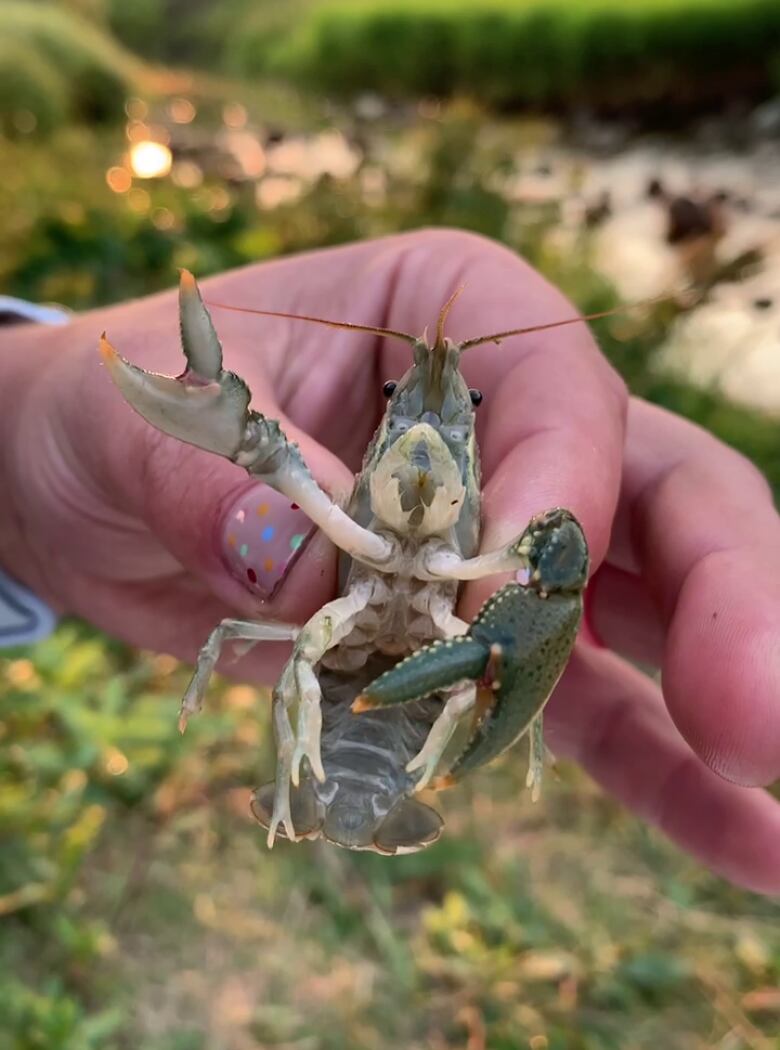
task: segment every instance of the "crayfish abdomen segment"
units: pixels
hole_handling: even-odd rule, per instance
[[[436,698],[355,718],[349,708],[360,688],[392,662],[374,657],[364,670],[341,672],[320,668],[319,681],[323,693],[321,755],[326,778],[321,784],[306,769],[298,787],[292,787],[290,798],[292,820],[297,837],[320,838],[346,848],[391,854],[421,849],[438,839],[443,822],[435,811],[411,797],[415,789],[416,778],[406,771],[407,762],[421,749],[442,706]],[[258,789],[253,800],[253,814],[264,827],[271,823],[274,784]]]

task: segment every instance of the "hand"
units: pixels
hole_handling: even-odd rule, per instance
[[[533,514],[558,504],[570,508],[584,525],[597,571],[589,589],[589,619],[605,646],[582,640],[549,708],[548,739],[554,752],[575,757],[602,784],[713,869],[760,893],[780,891],[780,805],[759,788],[780,775],[780,524],[766,482],[749,462],[691,423],[628,396],[583,324],[476,348],[463,358],[467,382],[485,392],[478,418],[484,473],[485,550],[514,537]],[[0,404],[5,487],[16,513],[0,535],[0,562],[49,601],[136,645],[165,650],[190,661],[218,619],[238,613],[301,623],[336,592],[336,552],[317,534],[307,543],[283,579],[250,581],[227,537],[237,505],[259,499],[243,471],[225,461],[156,433],[124,404],[98,362],[97,339],[103,328],[124,357],[149,369],[176,374],[182,369],[174,292],[82,316],[65,329],[15,329],[8,335]],[[298,312],[422,332],[457,285],[467,285],[447,324],[454,339],[560,319],[575,313],[564,297],[512,253],[470,234],[431,231],[320,252],[240,270],[202,283],[206,301]],[[382,384],[406,370],[409,347],[373,336],[213,310],[228,367],[248,379],[255,407],[280,420],[325,489],[346,493],[383,407]],[[269,643],[237,666],[266,682],[277,672],[285,650]],[[460,612],[470,619],[492,586],[481,582],[466,589]],[[662,668],[663,690],[625,661],[625,656]]]

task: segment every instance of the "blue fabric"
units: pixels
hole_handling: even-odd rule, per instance
[[[56,617],[53,611],[30,591],[0,570],[0,647],[9,647],[35,642],[49,635],[56,625]]]
[[[43,306],[12,297],[0,295],[0,319],[6,323],[16,323],[25,321],[51,325],[60,325],[67,324],[71,317],[70,312],[61,307],[53,306]]]

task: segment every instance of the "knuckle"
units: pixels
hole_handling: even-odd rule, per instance
[[[753,461],[743,454],[728,446],[721,446],[727,449],[738,469],[748,483],[755,487],[757,495],[772,503],[773,500],[773,490],[767,477]]]
[[[467,279],[470,272],[477,268],[496,264],[524,274],[537,273],[530,265],[513,251],[501,243],[482,234],[453,227],[422,228],[422,229],[398,237],[397,247],[401,254],[400,265],[414,267],[418,260],[418,252],[422,254],[428,263],[457,273],[457,280]]]
[[[515,257],[513,253],[498,242],[482,234],[453,227],[425,227],[410,235],[413,238],[419,238],[420,242],[430,251],[449,254],[453,249],[459,249],[464,255],[473,252],[481,254],[487,251],[511,257]]]
[[[771,502],[773,497],[770,483],[764,474],[749,457],[721,440],[709,432],[705,432],[703,444],[707,457],[712,463],[712,468],[702,462],[702,469],[706,469],[722,483],[721,479],[726,470],[743,484],[754,489],[756,497]]]
[[[603,354],[599,351],[600,357],[603,364],[602,371],[606,395],[612,399],[622,420],[625,429],[626,421],[630,400],[630,393],[626,382],[617,370],[611,365]]]
[[[701,442],[697,451],[691,454],[684,454],[665,468],[646,489],[642,502],[647,505],[668,506],[681,495],[689,493],[695,488],[700,489],[703,484],[707,488],[722,491],[734,488],[734,483],[739,482],[738,497],[740,501],[751,495],[758,501],[772,501],[772,491],[768,479],[748,457],[722,442],[711,434],[702,432]]]

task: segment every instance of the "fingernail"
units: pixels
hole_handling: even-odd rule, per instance
[[[222,526],[222,547],[224,561],[231,574],[251,592],[263,600],[272,598],[317,527],[295,503],[266,485],[260,484],[245,490],[229,508],[225,515]]]

